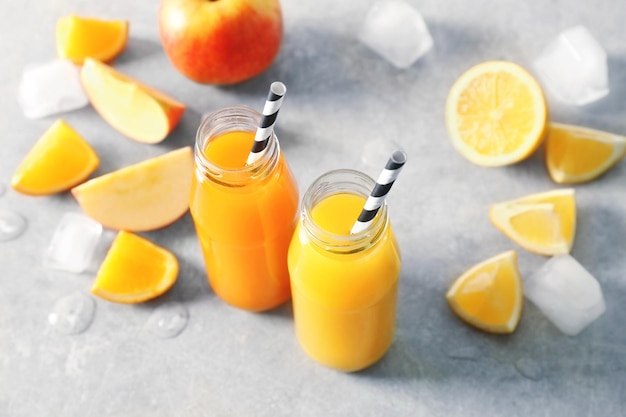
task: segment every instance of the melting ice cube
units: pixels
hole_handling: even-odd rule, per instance
[[[44,260],[44,265],[50,268],[78,273],[85,271],[90,264],[92,258],[102,232],[102,226],[98,223],[84,215],[76,213],[66,213],[61,220],[54,234],[46,253]]]
[[[378,170],[384,167],[391,154],[395,151],[402,148],[395,142],[391,140],[380,138],[373,139],[365,143],[362,147],[361,158],[361,162],[366,168]]]
[[[88,104],[88,99],[81,85],[79,75],[79,69],[69,60],[58,59],[42,64],[34,64],[27,66],[23,72],[18,91],[18,101],[26,117],[31,118],[39,118],[84,107]]]
[[[358,35],[359,40],[399,68],[407,68],[432,48],[433,41],[423,18],[419,12],[404,0],[379,0],[370,9]]]
[[[600,285],[592,275],[570,255],[557,255],[548,260],[544,265],[524,282],[524,292],[527,298],[535,304],[552,323],[564,333],[572,336],[577,334],[605,312],[605,303]]]
[[[549,43],[536,60],[534,64],[539,76],[550,91],[558,98],[567,103],[577,105],[585,105],[609,94],[608,79],[607,54],[585,26],[576,26],[560,33],[556,39]]]

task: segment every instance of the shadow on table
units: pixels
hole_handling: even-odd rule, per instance
[[[254,314],[259,314],[265,316],[293,321],[293,308],[292,301],[290,300],[277,307],[267,311]]]
[[[188,211],[184,216],[175,223],[175,227],[169,227],[155,233],[154,240],[158,245],[159,240],[163,240],[163,245],[172,250],[179,260],[179,277],[168,296],[181,301],[196,301],[216,297],[208,282],[205,268],[202,258],[200,246],[191,214]]]
[[[163,49],[160,43],[151,40],[129,36],[127,43],[123,51],[116,59],[115,64],[123,64],[145,58],[152,55],[163,53]]]
[[[202,120],[203,114],[194,109],[187,107],[182,117],[177,125],[164,141],[159,144],[159,146],[163,146],[170,150],[178,149],[182,147],[189,146],[193,149],[195,145],[196,134]]]
[[[356,101],[363,91],[358,78],[364,68],[359,63],[358,49],[354,47],[355,39],[340,35],[326,32],[314,27],[297,27],[286,34],[276,59],[266,70],[251,79],[235,84],[215,87],[231,92],[241,97],[266,97],[271,83],[278,80],[284,82],[287,88],[284,105],[280,112],[289,112],[288,103],[292,101],[307,102],[314,110],[317,105],[325,107],[346,104],[341,102],[342,96]],[[259,110],[263,103],[262,101],[258,104]]]

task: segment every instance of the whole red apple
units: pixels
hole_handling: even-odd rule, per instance
[[[272,63],[278,52],[282,39],[283,30],[282,15],[279,0],[161,0],[159,12],[159,26],[161,42],[167,55],[176,69],[189,78],[199,83],[214,84],[232,84],[252,78],[262,72]]]

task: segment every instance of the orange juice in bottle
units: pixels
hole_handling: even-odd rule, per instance
[[[233,306],[252,311],[263,311],[277,306],[290,299],[290,287],[287,263],[288,246],[297,221],[299,198],[296,182],[280,149],[277,137],[272,133],[265,150],[259,159],[249,165],[246,164],[261,116],[256,110],[247,107],[239,106],[219,110],[206,117],[201,124],[197,134],[195,152],[196,169],[192,184],[190,207],[205,262],[209,282],[217,296]]]
[[[336,170],[323,175],[314,182],[305,193],[300,219],[289,248],[289,266],[291,282],[296,336],[304,351],[315,360],[326,366],[343,371],[357,371],[374,363],[385,354],[394,339],[397,289],[401,263],[398,245],[393,233],[385,203],[365,230],[354,234],[350,233],[374,184],[373,179],[355,170]]]

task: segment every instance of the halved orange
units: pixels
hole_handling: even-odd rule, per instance
[[[90,57],[105,62],[111,61],[123,51],[128,39],[128,20],[107,20],[70,15],[60,18],[56,25],[56,45],[58,57],[72,60],[77,65],[82,65],[86,57]]]
[[[537,254],[548,255],[565,254],[570,252],[574,241],[576,226],[576,212],[575,193],[574,189],[559,189],[525,196],[521,198],[494,204],[489,208],[489,217],[493,224],[508,237],[525,249]]]
[[[63,120],[59,119],[50,127],[34,145],[14,172],[11,182],[12,189],[24,194],[36,196],[53,194],[67,190],[85,181],[99,166],[99,158],[90,145],[68,124]]]
[[[119,303],[136,303],[143,302],[161,295],[171,288],[177,278],[179,267],[177,259],[170,251],[155,244],[144,238],[130,232],[120,231],[111,246],[99,270],[91,291],[95,295],[106,300]]]
[[[579,126],[556,123],[551,123],[546,141],[546,165],[550,176],[556,183],[572,184],[590,181],[602,175],[622,159],[626,154],[626,136],[623,136]]]
[[[547,107],[542,89],[539,84],[529,72],[515,63],[504,61],[488,61],[472,67],[458,78],[449,92],[446,105],[446,124],[452,144],[464,157],[476,164],[483,166],[503,166],[518,162],[528,157],[537,149],[544,137],[548,115]]]
[[[464,321],[482,330],[492,333],[510,333],[514,331],[520,319],[523,303],[523,293],[522,282],[517,265],[517,255],[515,251],[507,251],[477,264],[469,269],[457,278],[446,294],[446,298],[452,310]]]

